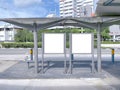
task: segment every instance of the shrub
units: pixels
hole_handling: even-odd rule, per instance
[[[29,43],[23,42],[15,42],[11,43],[1,43],[2,47],[7,48],[33,48],[34,46],[33,42],[27,42]],[[39,42],[38,45],[39,48],[41,48],[41,42]]]

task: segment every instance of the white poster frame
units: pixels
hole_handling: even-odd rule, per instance
[[[41,66],[42,70],[42,73],[44,73],[44,54],[64,54],[64,59],[65,57],[64,64],[64,70],[65,68],[64,73],[67,73],[67,67],[66,63],[67,65],[66,56],[66,33],[42,33],[42,68]],[[64,39],[63,45],[64,43],[63,52],[64,53],[45,53],[44,50],[44,45],[45,45],[44,41],[45,37],[43,36],[46,34],[63,34],[64,36],[63,40]]]
[[[69,59],[70,57],[69,66],[70,73],[72,73],[72,66],[73,62],[72,64],[74,58],[74,54],[91,54],[92,58],[91,57],[92,61],[92,65],[91,72],[94,73],[95,73],[95,68],[94,55],[94,34],[92,33],[70,33],[69,36],[69,46],[70,44],[69,49],[70,49],[69,52],[69,57],[70,55]],[[82,35],[87,34],[91,34],[91,53],[72,53],[72,34],[84,34]]]
[[[71,33],[73,34],[69,34],[71,35],[71,40],[70,38],[71,45],[70,43],[71,47],[70,50],[71,48],[71,53],[74,54],[92,54],[94,46],[94,37],[92,33]],[[90,44],[86,44],[91,46],[90,51],[91,52],[76,52],[78,53],[74,52],[73,51],[73,42],[72,38],[73,40],[73,35],[91,35],[91,40]],[[82,47],[78,44],[78,46],[77,46],[79,49],[80,51],[80,48],[83,48],[81,50],[87,47],[86,46],[84,43],[85,46],[83,47]],[[84,42],[85,41],[82,41],[82,45]],[[81,41],[77,41],[80,42],[81,44]]]
[[[66,43],[66,34],[64,33],[44,33],[42,38],[43,38],[42,44],[43,42],[43,53],[46,54],[64,54],[65,53]],[[64,52],[49,52],[49,53],[45,51],[46,47],[45,49],[45,35],[49,34],[48,35],[52,34],[52,35],[56,34],[61,35],[59,34],[63,35],[63,50],[62,51]],[[59,46],[58,45],[58,47],[59,47]]]

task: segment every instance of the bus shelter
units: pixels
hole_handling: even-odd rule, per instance
[[[51,27],[56,26],[68,26],[66,25],[72,26],[83,27],[87,28],[96,29],[97,33],[97,69],[100,74],[101,70],[101,34],[102,28],[115,24],[119,24],[120,22],[120,17],[118,16],[116,17],[91,17],[85,18],[87,17],[75,18],[68,17],[66,18],[10,18],[0,19],[0,21],[2,21],[16,25],[21,27],[26,28],[29,30],[33,31],[34,37],[34,52],[35,68],[35,72],[38,73],[38,44],[37,31],[42,29]]]

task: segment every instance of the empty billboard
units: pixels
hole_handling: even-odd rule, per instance
[[[72,53],[75,54],[84,53],[82,54],[87,53],[92,53],[93,43],[93,39],[92,34],[71,34],[71,45],[72,43],[71,47]]]
[[[54,54],[60,53],[64,53],[65,47],[65,34],[61,33],[53,33],[55,34],[51,33],[45,33],[43,37],[44,39],[43,38],[44,48],[44,53],[56,53]]]

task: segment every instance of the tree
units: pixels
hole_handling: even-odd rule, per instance
[[[31,31],[25,30],[21,30],[17,31],[17,34],[15,36],[15,41],[18,42],[32,42],[33,40],[33,35]]]
[[[104,28],[102,32],[101,33],[102,40],[105,41],[108,39],[110,39],[109,30],[109,28]]]

